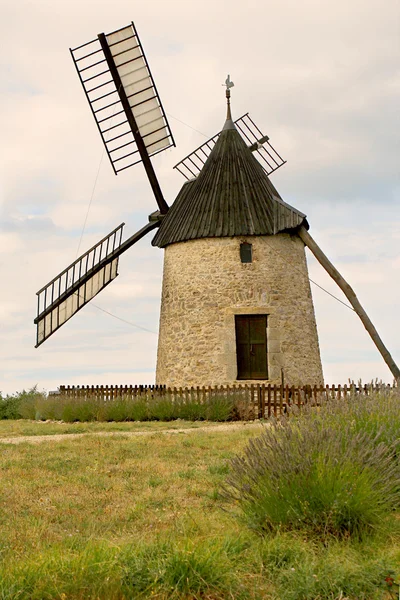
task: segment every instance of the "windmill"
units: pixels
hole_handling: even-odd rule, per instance
[[[118,276],[118,257],[151,231],[159,229],[151,244],[165,249],[163,286],[157,368],[157,382],[169,385],[205,385],[230,383],[237,380],[279,380],[283,371],[293,384],[302,377],[302,383],[322,382],[322,372],[316,327],[304,251],[306,245],[340,286],[359,315],[395,377],[400,378],[399,371],[349,286],[343,280],[310,236],[305,215],[283,201],[267,176],[286,163],[247,114],[233,122],[230,107],[231,76],[226,79],[227,117],[223,129],[174,166],[187,180],[170,210],[164,197],[151,161],[153,156],[175,145],[172,133],[135,26],[131,24],[70,50],[73,60],[115,175],[142,161],[158,207],[139,231],[122,241],[123,222],[37,292],[38,302],[36,348],[45,341],[95,296]],[[298,285],[291,285],[293,277]]]

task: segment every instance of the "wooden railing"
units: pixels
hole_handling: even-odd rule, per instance
[[[377,383],[358,386],[354,384],[317,386],[318,385],[289,386],[262,384],[223,386],[209,386],[181,388],[152,385],[120,386],[60,386],[59,391],[53,394],[61,395],[65,398],[78,399],[98,399],[104,401],[112,401],[119,398],[135,398],[160,399],[167,397],[174,401],[190,403],[204,403],[216,398],[232,398],[237,408],[236,418],[243,419],[266,418],[283,414],[292,406],[302,407],[305,403],[317,406],[323,401],[335,398],[343,398],[356,394],[369,394],[374,391],[384,391],[392,389],[391,385]]]

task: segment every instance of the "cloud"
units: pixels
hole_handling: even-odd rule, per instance
[[[184,181],[171,167],[206,139],[222,127],[225,110],[222,84],[228,71],[233,79],[232,106],[236,117],[248,111],[288,163],[273,175],[273,180],[285,200],[307,213],[315,239],[353,286],[395,357],[400,361],[398,305],[400,293],[399,258],[400,225],[398,156],[399,150],[398,110],[400,90],[397,1],[387,0],[384,11],[379,0],[325,3],[315,0],[285,0],[274,4],[251,0],[246,3],[204,0],[201,4],[179,0],[136,4],[123,0],[110,5],[72,0],[64,4],[41,0],[5,5],[0,28],[5,53],[0,61],[2,153],[0,164],[1,199],[0,222],[1,331],[0,358],[0,389],[5,392],[35,384],[54,389],[59,383],[151,383],[154,379],[157,338],[88,305],[39,349],[33,349],[36,291],[75,259],[84,222],[91,203],[79,252],[83,252],[123,221],[126,237],[143,226],[156,205],[141,164],[114,177],[67,49],[93,39],[99,31],[111,31],[135,20],[178,146],[155,157],[153,162],[166,198],[171,203]],[[313,290],[327,381],[391,376],[354,314],[318,289]],[[120,276],[96,298],[95,303],[125,320],[157,332],[162,274],[162,252],[150,246],[151,234],[120,258]],[[310,275],[340,298],[342,293],[310,257]]]

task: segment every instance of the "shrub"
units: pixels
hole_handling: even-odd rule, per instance
[[[186,401],[178,401],[177,412],[177,417],[181,419],[194,421],[205,420],[206,418],[206,405],[196,401],[190,400]]]
[[[238,390],[227,393],[219,390],[204,395],[190,391],[167,393],[153,393],[148,391],[136,396],[119,396],[113,399],[106,399],[99,395],[91,395],[82,390],[83,394],[76,397],[62,394],[52,394],[48,396],[35,388],[4,398],[0,397],[0,418],[7,419],[27,418],[41,420],[62,420],[66,422],[107,421],[145,421],[149,420],[168,421],[179,419],[195,421],[206,420],[221,422],[232,420],[247,420],[255,418],[254,402],[250,401],[246,390]]]
[[[166,421],[170,421],[178,418],[178,413],[179,407],[178,403],[173,400],[169,395],[159,397],[149,398],[147,402],[148,408],[149,420]]]
[[[224,496],[238,502],[242,515],[250,526],[260,532],[279,529],[293,529],[306,527],[321,535],[360,536],[382,525],[389,512],[400,505],[400,470],[393,443],[387,443],[387,437],[381,428],[363,432],[360,426],[356,426],[358,410],[349,404],[347,413],[342,412],[343,407],[332,401],[327,412],[324,407],[310,418],[311,409],[297,418],[293,415],[288,419],[272,423],[259,438],[250,441],[243,455],[235,457],[231,463],[231,472],[224,489]],[[346,421],[340,417],[346,413]]]
[[[128,420],[129,408],[130,408],[128,398],[122,397],[104,403],[97,415],[97,420],[110,422],[112,421],[116,422],[120,422]]]
[[[250,403],[248,396],[242,391],[237,391],[230,393],[229,397],[233,404],[232,415],[232,420],[252,420],[256,418],[254,403]]]
[[[206,411],[206,418],[211,421],[227,421],[233,418],[233,415],[235,403],[234,397],[230,396],[219,396],[217,395],[210,398],[207,404]]]
[[[400,456],[400,388],[390,389],[382,387],[377,391],[368,390],[366,394],[358,394],[354,392],[347,398],[327,400],[322,403],[322,417],[325,422],[335,428],[339,428],[346,424],[350,423],[353,432],[368,432],[372,437],[376,437],[379,431],[381,441],[395,445],[397,455]],[[306,407],[299,414],[299,418],[317,421],[321,420],[321,413],[317,412],[310,407]]]
[[[62,415],[63,405],[59,396],[45,396],[37,399],[35,405],[36,411],[35,418],[38,420],[62,420]]]
[[[62,404],[61,419],[66,422],[73,422],[77,421],[82,422],[97,421],[101,410],[103,401],[92,397],[82,399],[74,398],[62,399]]]
[[[21,418],[19,411],[19,399],[14,396],[7,396],[4,398],[0,398],[0,419],[17,419]]]
[[[121,415],[119,419],[112,419],[113,413],[114,415],[114,410],[112,406],[113,402],[109,402],[109,409],[110,411],[107,415],[107,420],[119,420],[140,421],[144,421],[148,420],[148,408],[146,398],[140,396],[136,397],[132,397],[122,398],[120,402],[121,409],[124,404],[125,408],[125,417],[121,411]]]
[[[36,385],[29,390],[23,390],[14,394],[3,397],[0,394],[0,419],[35,419],[37,416],[37,403],[46,398],[45,392],[39,392]]]
[[[128,406],[127,415],[127,420],[138,421],[145,421],[149,419],[149,415],[148,406],[146,399],[141,397],[131,398],[128,403],[127,408]]]

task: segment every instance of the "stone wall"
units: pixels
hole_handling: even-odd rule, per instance
[[[156,382],[170,386],[224,385],[236,383],[237,371],[235,331],[235,314],[267,314],[268,374],[268,383],[280,383],[283,367],[285,382],[291,385],[307,383],[323,384],[323,378],[316,325],[303,243],[298,236],[278,234],[274,236],[255,236],[228,238],[210,238],[172,244],[165,249]],[[253,263],[240,263],[240,244],[245,241],[253,245]]]

